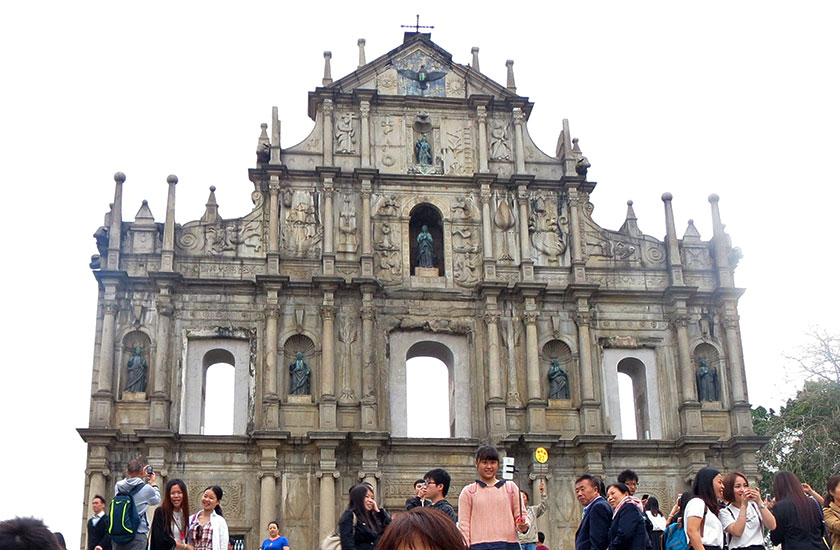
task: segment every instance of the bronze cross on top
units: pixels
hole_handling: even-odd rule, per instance
[[[416,17],[416,24],[414,25],[401,25],[401,28],[415,28],[415,32],[419,33],[419,29],[421,28],[426,29],[432,29],[435,27],[433,26],[420,26],[419,23],[419,14],[417,14]]]

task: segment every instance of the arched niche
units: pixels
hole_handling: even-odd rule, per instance
[[[421,203],[412,208],[409,218],[409,242],[411,275],[416,275],[415,269],[418,265],[417,257],[419,245],[417,239],[422,230],[422,226],[427,226],[428,230],[432,237],[432,247],[436,261],[434,267],[438,269],[438,276],[445,277],[445,267],[443,217],[437,207],[428,203]]]
[[[470,349],[466,335],[441,334],[422,331],[401,331],[390,333],[388,343],[390,351],[389,362],[389,385],[390,431],[394,437],[407,437],[406,361],[411,358],[421,356],[435,357],[443,362],[449,370],[449,408],[451,436],[459,438],[471,437],[471,400]]]
[[[575,359],[569,345],[562,341],[557,339],[546,342],[542,349],[542,361],[541,370],[544,393],[549,399],[561,399],[570,400],[573,396],[574,381],[576,377]],[[558,396],[552,393],[553,386],[555,390],[565,389],[565,393]],[[560,370],[559,374],[552,371],[555,361]]]
[[[120,395],[124,397],[128,394],[134,395],[150,393],[152,369],[151,338],[142,330],[132,330],[124,335],[121,342],[120,353],[119,383]],[[134,358],[138,348],[140,349],[139,360]],[[145,363],[145,368],[140,367]],[[128,367],[131,362],[131,368]]]
[[[697,386],[697,393],[699,401],[716,402],[722,401],[723,373],[721,367],[721,360],[719,350],[709,343],[700,343],[694,348],[693,355],[693,361],[695,378],[695,382]],[[707,371],[702,371],[705,364]]]
[[[662,424],[660,398],[659,394],[658,367],[654,350],[648,349],[605,348],[603,352],[602,367],[603,385],[606,420],[612,434],[621,439],[625,439],[621,424],[621,409],[618,378],[619,372],[628,376],[633,383],[634,413],[639,439],[662,439]]]
[[[284,381],[283,387],[286,395],[291,395],[291,391],[293,387],[293,377],[290,367],[296,360],[296,356],[298,352],[302,353],[303,359],[310,368],[309,394],[295,394],[298,395],[312,395],[316,394],[316,381],[320,379],[319,371],[320,363],[318,353],[312,340],[304,334],[296,334],[289,337],[285,342],[283,346],[283,365],[282,365]]]
[[[255,366],[251,365],[252,349],[252,341],[247,330],[232,329],[201,329],[192,332],[188,331],[186,345],[182,384],[180,432],[187,434],[202,434],[204,407],[213,405],[205,402],[205,385],[207,368],[215,364],[222,363],[232,365],[234,369],[233,397],[234,401],[233,418],[233,435],[246,435],[249,423],[253,421],[254,395],[254,383],[253,374]]]

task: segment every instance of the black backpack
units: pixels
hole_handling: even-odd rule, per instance
[[[135,538],[137,530],[140,525],[141,520],[134,501],[134,495],[146,485],[141,483],[132,489],[127,493],[119,493],[112,499],[110,508],[109,517],[110,522],[109,529],[109,534],[112,541],[119,544],[126,544],[131,542]]]

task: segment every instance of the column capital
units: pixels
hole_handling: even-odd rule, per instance
[[[485,323],[490,324],[497,324],[500,318],[500,313],[497,311],[488,311],[483,314]]]
[[[158,314],[166,317],[170,317],[174,314],[175,308],[170,297],[158,297],[155,301],[155,308]]]
[[[539,317],[539,311],[525,311],[523,314],[523,319],[526,324],[535,324]]]
[[[525,118],[525,114],[520,107],[515,107],[512,109],[512,113],[514,124],[518,125],[522,124]]]
[[[731,329],[733,330],[738,328],[740,317],[737,315],[722,315],[721,318],[721,322],[725,329]]]
[[[578,326],[589,326],[591,323],[594,315],[590,312],[575,312],[573,315],[573,319]]]
[[[375,317],[375,308],[372,306],[363,306],[360,310],[360,315],[363,320],[373,320]]]
[[[334,320],[336,312],[336,306],[330,305],[320,305],[319,308],[319,312],[321,316],[324,320]]]
[[[331,116],[334,110],[334,105],[333,100],[329,98],[325,98],[322,102],[322,108],[324,113]]]
[[[107,301],[103,303],[103,310],[106,315],[116,315],[119,311],[119,304],[116,302]]]
[[[369,116],[370,110],[370,102],[366,100],[362,100],[360,103],[360,113],[362,118],[366,118]]]
[[[486,106],[482,105],[478,105],[476,108],[476,114],[477,118],[480,123],[484,123],[486,121],[487,115],[487,111]]]
[[[676,328],[686,328],[692,319],[690,315],[684,313],[680,314],[674,314],[669,317],[670,323]]]

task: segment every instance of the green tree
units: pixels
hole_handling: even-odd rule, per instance
[[[762,476],[761,487],[763,494],[769,494],[773,475],[776,471],[785,470],[793,472],[804,482],[811,484],[816,491],[824,491],[827,478],[840,472],[840,338],[816,329],[811,335],[813,340],[802,349],[802,353],[792,361],[807,378],[802,389],[777,412],[759,406],[752,410],[753,424],[756,434],[770,437],[769,442],[756,454]]]

